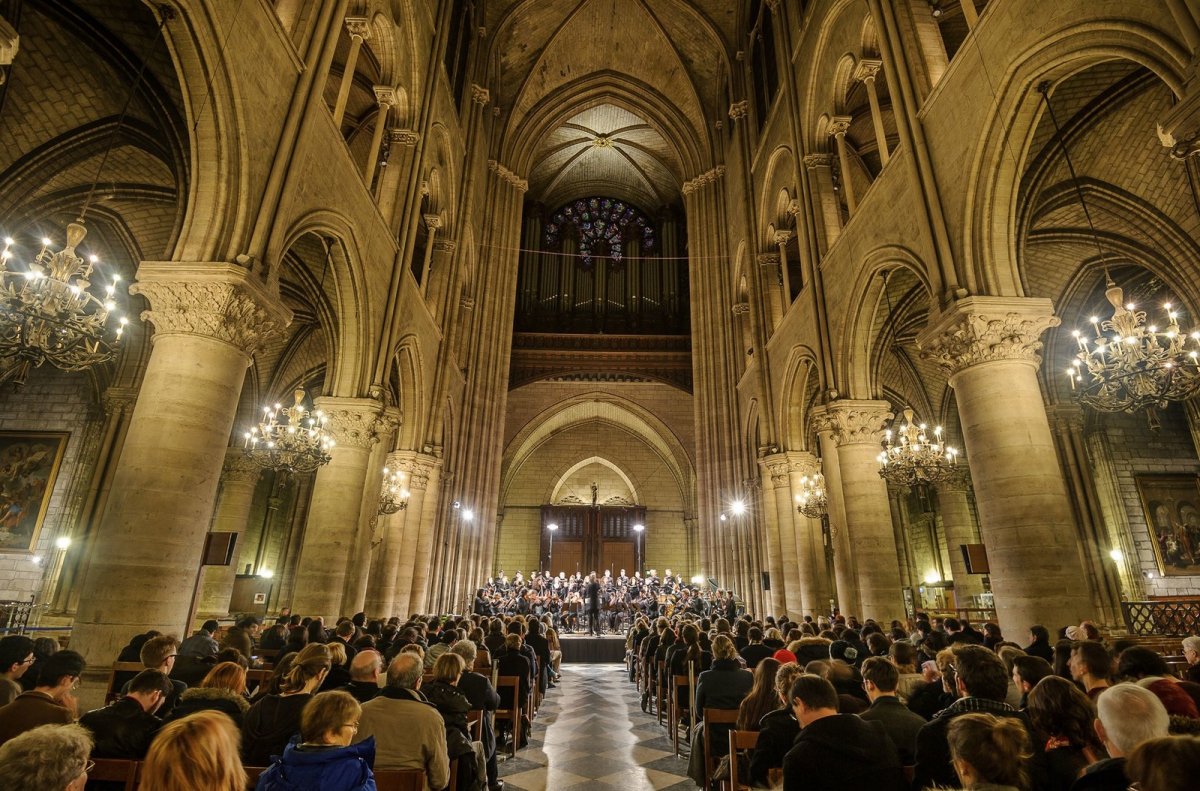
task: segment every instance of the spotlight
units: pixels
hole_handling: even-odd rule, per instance
[[[1118,549],[1113,548],[1109,553],[1110,558],[1115,562],[1118,563],[1122,562],[1123,558],[1123,553]]]
[[[462,510],[462,516],[463,520],[469,522],[473,521],[474,517],[473,511],[469,509]]]
[[[258,572],[258,576],[261,578],[269,579],[273,578],[274,574],[273,570],[267,569],[262,569]]]
[[[731,511],[735,516],[739,516],[745,513],[746,507],[744,501],[739,499],[734,501],[731,505]]]
[[[63,550],[67,550],[71,543],[70,537],[64,536],[59,536],[55,541],[55,545],[58,549]]]

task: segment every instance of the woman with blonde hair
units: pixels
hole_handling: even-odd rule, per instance
[[[183,694],[168,718],[168,721],[173,721],[203,710],[216,710],[227,714],[240,728],[244,716],[251,706],[245,696],[246,688],[246,669],[234,662],[222,662],[213,667],[198,686],[187,689]]]
[[[318,690],[330,670],[332,659],[327,646],[320,643],[310,643],[296,655],[290,670],[281,682],[281,693],[267,695],[250,707],[245,716],[242,727],[244,739],[243,758],[250,766],[267,766],[274,756],[281,755],[292,736],[299,731],[301,714],[306,704]]]
[[[331,661],[331,667],[319,689],[320,692],[331,691],[342,687],[350,683],[351,679],[347,664],[347,654],[345,645],[338,641],[332,641],[324,645],[329,650]]]
[[[152,742],[142,767],[140,786],[141,791],[243,791],[246,785],[246,776],[239,754],[239,737],[237,728],[229,718],[220,712],[211,710],[198,712],[165,725]]]
[[[1025,766],[1031,756],[1028,750],[1029,736],[1025,726],[1019,719],[977,712],[960,715],[950,722],[947,734],[953,765],[964,789],[975,789],[991,791],[1024,791],[1029,788],[1029,777]]]

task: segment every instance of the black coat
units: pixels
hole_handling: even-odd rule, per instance
[[[785,757],[790,750],[800,732],[800,728],[790,708],[781,708],[766,714],[760,719],[758,741],[750,756],[750,777],[755,785],[765,787],[769,785],[769,770],[773,768],[782,768]]]
[[[598,582],[588,582],[584,589],[583,600],[585,610],[590,613],[598,612],[600,608],[600,587]]]
[[[949,724],[955,717],[968,712],[946,713],[925,724],[920,730],[917,740],[916,765],[914,788],[925,788],[936,784],[946,788],[960,788],[960,782],[952,763],[947,737]],[[1024,720],[1023,714],[1019,712],[987,709],[985,713],[990,713],[1000,716],[1009,716]]]
[[[338,689],[352,695],[360,704],[370,701],[380,694],[380,687],[375,682],[357,681],[352,680]]]
[[[96,740],[91,757],[113,759],[140,760],[144,758],[152,740],[162,724],[162,720],[152,714],[145,712],[140,703],[132,698],[126,697],[103,708],[88,712],[80,718],[79,723],[89,730]]]
[[[285,696],[267,695],[250,707],[243,720],[242,731],[243,738],[242,749],[243,763],[248,766],[269,766],[274,756],[280,756],[293,735],[299,732],[301,711],[313,695],[304,693]]]
[[[498,676],[516,676],[520,678],[520,689],[521,707],[525,708],[524,702],[527,698],[531,687],[532,671],[528,659],[520,653],[507,651],[494,658],[494,666],[498,671]],[[514,708],[512,698],[504,699],[502,694],[501,708],[510,709]]]
[[[739,652],[746,662],[748,669],[755,669],[762,659],[773,657],[775,650],[761,643],[748,645]]]
[[[472,710],[478,710],[482,712],[494,711],[500,706],[500,697],[488,678],[480,674],[468,671],[463,673],[459,680],[458,689],[467,699]],[[496,752],[496,745],[493,718],[484,715],[481,730],[481,738],[484,748],[485,756],[490,758]]]
[[[855,715],[837,714],[820,719],[803,728],[784,760],[784,791],[846,791],[850,789],[869,789],[873,791],[905,791],[907,785],[902,766],[892,742],[880,724],[865,721]]]
[[[1130,783],[1124,769],[1126,758],[1111,758],[1097,763],[1088,768],[1085,772],[1071,787],[1071,791],[1125,791]]]
[[[899,698],[891,695],[877,698],[867,711],[860,715],[863,720],[880,722],[896,747],[900,759],[903,765],[911,765],[915,763],[915,756],[918,733],[926,722],[922,717],[909,710]]]

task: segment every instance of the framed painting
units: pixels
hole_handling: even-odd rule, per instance
[[[32,553],[36,546],[70,434],[54,432],[5,432],[0,432],[0,552]]]
[[[1200,575],[1200,477],[1188,474],[1173,475],[1140,475],[1135,478],[1160,572],[1165,576]]]

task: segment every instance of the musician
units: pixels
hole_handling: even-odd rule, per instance
[[[623,588],[627,586],[630,581],[625,569],[621,569],[620,574],[617,581],[618,586]]]
[[[588,631],[589,635],[599,636],[600,592],[600,587],[594,571],[589,576],[583,591],[583,600],[586,614],[588,618]]]
[[[479,589],[474,597],[473,610],[474,615],[489,616],[493,614],[489,605],[484,595],[484,589]]]

